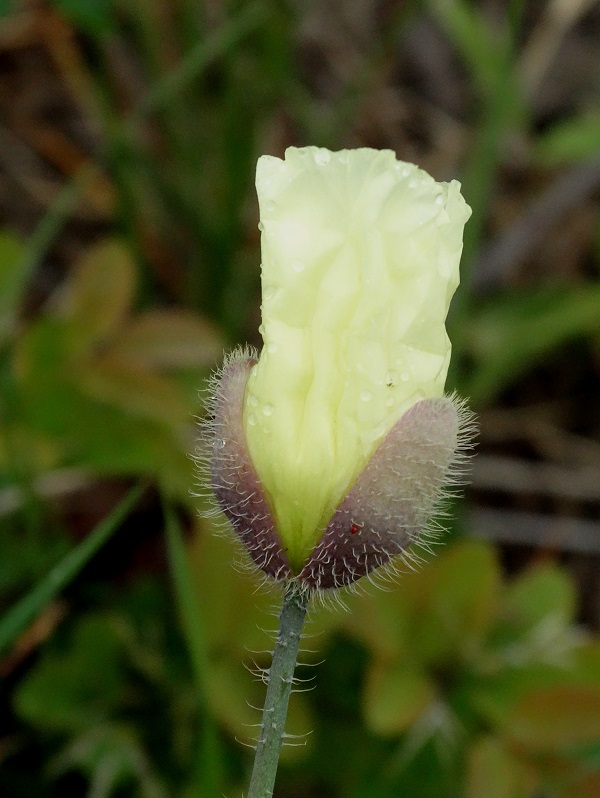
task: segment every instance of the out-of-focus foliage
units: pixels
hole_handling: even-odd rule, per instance
[[[571,580],[555,565],[543,563],[504,583],[493,550],[482,543],[457,543],[418,572],[407,574],[394,590],[348,598],[349,610],[317,609],[307,631],[328,661],[319,668],[316,691],[295,695],[289,722],[290,733],[311,733],[307,747],[286,749],[283,762],[283,783],[320,774],[331,795],[352,798],[367,795],[378,772],[376,796],[412,795],[485,797],[493,784],[497,795],[532,798],[540,793],[565,798],[588,792],[597,782],[600,730],[600,647],[595,639],[574,627],[575,593]],[[137,795],[170,795],[168,784],[182,791],[193,769],[197,709],[192,675],[183,655],[171,610],[157,585],[145,581],[102,610],[84,613],[70,631],[59,634],[14,692],[14,710],[32,728],[38,729],[52,750],[52,774],[80,769],[95,784],[106,778],[105,796],[118,784],[136,785]],[[204,706],[228,737],[249,740],[258,717],[262,686],[241,664],[244,660],[251,670],[267,666],[271,638],[261,628],[273,599],[266,591],[256,594],[248,577],[231,569],[229,543],[202,533],[192,554],[204,624],[210,676],[209,706]],[[364,663],[364,676],[348,696],[348,677]],[[355,746],[349,759],[347,745]]]
[[[393,3],[248,2],[212,3],[199,0],[6,0],[0,3],[0,597],[3,614],[76,562],[40,613],[0,659],[0,794],[13,798],[70,794],[100,798],[198,798],[210,783],[213,794],[242,795],[251,755],[241,744],[253,739],[264,688],[258,677],[268,665],[277,595],[231,567],[235,549],[194,518],[193,416],[202,412],[199,395],[225,347],[258,340],[259,253],[253,185],[256,157],[295,145],[390,147],[442,179],[459,178],[474,213],[467,227],[461,286],[449,321],[454,353],[452,384],[480,410],[539,407],[585,462],[598,463],[598,343],[600,339],[597,60],[600,18],[594,3],[440,0]],[[347,598],[350,611],[314,611],[299,673],[314,690],[293,696],[288,732],[303,735],[285,750],[276,798],[596,798],[600,793],[600,644],[596,632],[578,626],[585,590],[560,565],[551,540],[536,564],[523,570],[488,545],[460,541],[388,591]],[[147,486],[138,506],[93,561],[71,559],[107,520],[131,480]],[[598,508],[567,505],[558,511],[594,521]],[[471,533],[467,515],[456,533]]]
[[[23,249],[7,234],[3,238],[2,279],[8,289],[4,294],[6,363],[3,416],[4,432],[0,458],[0,476],[7,485],[16,471],[30,478],[58,469],[75,468],[98,474],[150,474],[181,496],[189,491],[189,419],[198,407],[198,388],[205,374],[222,356],[222,339],[217,329],[198,315],[182,309],[131,311],[137,283],[135,265],[125,246],[115,240],[100,241],[83,254],[70,275],[53,293],[42,312],[29,324],[16,328],[20,296],[24,287],[22,277]]]
[[[419,773],[414,763],[433,757],[445,794],[483,798],[498,779],[498,795],[532,796],[549,790],[552,795],[575,795],[580,780],[595,770],[600,743],[600,647],[595,639],[574,628],[575,589],[565,574],[552,564],[542,564],[503,585],[497,560],[489,546],[470,542],[458,544],[429,563],[424,571],[405,575],[395,591],[362,598],[354,605],[343,627],[366,646],[369,652],[362,706],[367,727],[379,735],[400,740],[389,771],[398,780],[386,794],[399,794],[398,786]],[[465,764],[455,786],[443,771],[451,773],[457,761]],[[407,794],[418,794],[416,782]],[[423,790],[420,795],[440,794]]]

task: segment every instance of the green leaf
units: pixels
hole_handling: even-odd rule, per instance
[[[223,756],[220,739],[209,709],[209,702],[212,696],[212,689],[209,680],[213,673],[209,665],[207,637],[204,628],[204,615],[201,610],[191,573],[190,562],[183,539],[182,531],[174,511],[169,504],[164,503],[164,510],[166,537],[170,569],[183,628],[188,645],[195,676],[199,710],[201,714],[201,737],[196,768],[197,791],[199,795],[221,795],[224,776]]]
[[[433,14],[440,21],[453,43],[468,66],[480,88],[487,92],[493,88],[504,71],[504,46],[495,34],[496,33],[486,21],[482,12],[471,4],[462,0],[432,0],[431,7]]]
[[[122,705],[125,680],[123,666],[121,661],[122,647],[118,634],[104,616],[85,616],[77,626],[66,649],[47,652],[17,689],[14,700],[15,708],[19,716],[34,726],[47,730],[58,731],[80,730],[100,722]]]
[[[81,417],[85,400],[75,392],[69,380],[69,362],[72,356],[70,333],[63,320],[49,317],[43,317],[29,327],[17,341],[14,352],[14,368],[19,392],[21,397],[20,412],[27,424],[38,431],[58,435],[67,435],[74,421]]]
[[[0,18],[8,16],[15,10],[17,0],[0,0]]]
[[[517,578],[507,587],[503,600],[503,608],[510,622],[520,630],[531,631],[540,623],[552,623],[563,628],[573,621],[576,604],[575,587],[567,574],[552,563],[547,563],[536,566]]]
[[[534,709],[539,703],[537,696],[552,695],[555,690],[558,696],[574,691],[573,696],[580,693],[600,698],[600,646],[593,643],[584,643],[578,648],[572,648],[567,659],[559,652],[559,662],[539,660],[511,665],[505,663],[488,677],[481,676],[471,691],[471,703],[490,727],[510,733],[513,721],[522,712],[526,713],[530,700]],[[553,707],[549,705],[547,723],[558,723]],[[512,658],[518,663],[523,659],[522,651],[516,647]]]
[[[425,660],[431,662],[446,661],[450,658],[466,661],[472,659],[483,645],[484,638],[496,612],[500,586],[500,569],[492,547],[477,541],[465,541],[457,544],[428,566],[420,577],[427,586],[423,591],[423,602],[420,615],[416,620],[415,643]]]
[[[591,109],[580,115],[558,122],[538,138],[534,148],[534,153],[543,164],[551,166],[578,161],[597,155],[600,151],[600,109]]]
[[[461,389],[476,406],[489,403],[497,394],[515,381],[522,373],[568,341],[578,337],[597,334],[600,330],[600,285],[592,283],[581,287],[557,286],[520,293],[507,293],[490,301],[470,320],[467,344],[476,361],[471,377]]]
[[[435,697],[435,689],[429,678],[423,673],[409,668],[403,663],[391,664],[383,662],[376,662],[369,668],[364,696],[364,709],[367,725],[378,735],[398,735],[412,725]]]
[[[82,364],[73,375],[72,382],[82,394],[91,401],[114,406],[126,415],[155,421],[179,430],[190,421],[192,409],[183,391],[179,389],[174,381],[141,367],[134,368],[126,361],[109,355],[88,364]]]
[[[107,36],[115,30],[114,6],[114,0],[78,0],[52,0],[51,4],[67,19],[78,28],[88,33],[99,36]]]
[[[29,273],[23,256],[24,248],[22,242],[13,234],[9,231],[3,229],[0,233],[0,342],[6,338],[13,330],[15,322],[21,306],[21,302]]]
[[[139,787],[134,794],[140,798],[166,798],[167,793],[154,772],[153,766],[134,729],[120,723],[104,723],[94,725],[76,737],[61,753],[53,763],[52,771],[58,774],[75,770],[83,772],[91,780],[87,795],[96,798],[113,798],[119,786],[124,785],[131,791],[131,780]]]
[[[264,619],[272,605],[272,597],[261,591],[257,591],[255,581],[235,569],[234,562],[240,558],[240,551],[232,541],[216,534],[216,529],[211,527],[207,519],[199,519],[190,552],[193,579],[201,607],[219,607],[219,612],[204,612],[205,629],[211,652],[227,651],[234,660],[240,661],[251,651],[271,650],[273,643],[272,638],[260,627],[264,625]]]
[[[27,627],[48,602],[57,596],[79,573],[88,562],[116,531],[139,499],[142,489],[138,487],[131,490],[118,506],[78,545],[72,550],[26,595],[0,619],[0,653],[6,650]]]

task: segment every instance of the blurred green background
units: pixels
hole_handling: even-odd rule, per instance
[[[348,600],[350,611],[315,611],[300,673],[314,689],[294,695],[288,731],[304,736],[285,749],[275,798],[599,798],[600,773],[600,4],[586,0],[422,0],[256,0],[4,0],[0,1],[0,795],[7,798],[144,798],[241,796],[248,776],[263,687],[256,675],[268,664],[278,596],[232,566],[239,553],[198,518],[191,453],[205,380],[227,349],[239,342],[259,343],[259,233],[253,182],[256,158],[295,145],[386,147],[429,170],[437,180],[459,178],[474,214],[466,230],[461,286],[448,321],[455,349],[451,383],[480,415],[480,439],[470,490],[453,509],[452,530],[435,559],[391,590]]]

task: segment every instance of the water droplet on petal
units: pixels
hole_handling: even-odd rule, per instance
[[[324,166],[328,164],[331,158],[331,154],[328,150],[324,149],[320,149],[315,152],[314,157],[315,163],[320,166]]]
[[[441,194],[436,197],[435,202],[436,204],[441,206],[442,205],[444,204],[444,200],[443,195],[442,196]]]
[[[372,395],[369,391],[365,390],[360,393],[360,397],[361,401],[367,402],[371,400],[372,399]]]
[[[395,403],[393,397],[392,399],[391,397],[386,400],[386,406],[388,407],[392,407],[394,404]]]
[[[258,405],[259,401],[257,397],[253,394],[252,393],[249,397],[249,405],[255,407]]]
[[[262,222],[259,222],[258,225],[258,230],[261,232],[265,231],[264,230],[264,226]]]
[[[275,201],[271,200],[266,203],[266,210],[268,213],[272,213],[276,210],[276,205]]]
[[[409,380],[410,378],[410,376],[408,372],[404,371],[401,375],[401,380],[405,382]]]
[[[248,415],[247,419],[247,423],[253,427],[256,423],[256,417],[254,413],[252,413]]]
[[[294,271],[298,273],[302,272],[304,269],[304,264],[302,261],[298,260],[294,260],[291,265],[292,265],[293,272]]]
[[[277,292],[277,288],[273,285],[269,285],[264,287],[263,292],[263,299],[268,301],[274,298]]]
[[[267,352],[271,353],[275,353],[278,349],[278,345],[276,343],[272,342],[267,345]]]
[[[272,415],[274,410],[273,405],[267,403],[263,406],[262,411],[265,416],[270,416]]]

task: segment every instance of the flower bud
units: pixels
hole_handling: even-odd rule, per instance
[[[444,324],[450,300],[458,284],[463,226],[470,213],[456,182],[438,183],[416,166],[397,161],[393,152],[364,149],[336,152],[311,147],[287,149],[284,160],[268,156],[260,157],[256,171],[262,235],[262,350],[257,361],[248,353],[228,360],[217,383],[213,425],[212,478],[218,501],[258,565],[272,577],[293,578],[310,587],[332,587],[349,584],[401,552],[426,526],[460,445],[460,408],[442,396],[451,352]]]

